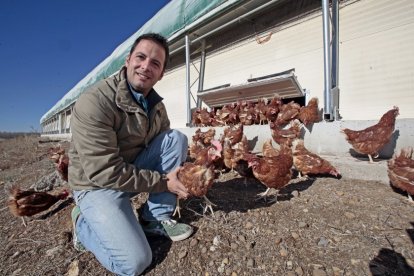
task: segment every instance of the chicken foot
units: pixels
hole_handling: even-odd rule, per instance
[[[269,203],[273,203],[277,202],[278,190],[273,188],[267,188],[267,190],[265,192],[257,194],[258,198],[257,200],[261,199],[263,198],[266,203],[267,201],[268,196],[269,198],[269,195],[268,195],[270,191],[275,191],[275,194],[271,196],[273,196],[273,197],[269,202]]]
[[[178,214],[178,218],[181,218],[181,214],[180,211],[181,207],[179,205],[179,200],[177,196],[176,202],[176,206],[172,215],[172,216],[176,216],[174,215]]]
[[[213,203],[205,196],[203,196],[204,201],[206,205],[201,207],[203,208],[203,213],[204,215],[207,211],[208,210],[210,211],[213,217],[214,217],[214,212],[212,206],[217,206],[217,205]],[[178,218],[181,218],[181,214],[180,212],[181,208],[179,204],[179,199],[177,198],[176,208],[175,209],[172,215],[173,216],[178,215]]]
[[[203,214],[204,214],[208,211],[206,210],[210,210],[211,213],[214,218],[214,214],[212,206],[217,206],[217,205],[213,203],[205,196],[203,196],[204,201],[206,205],[203,208]]]
[[[24,226],[27,227],[27,226],[24,216],[21,217],[21,218]]]
[[[373,160],[373,158],[376,158],[380,155],[378,153],[373,156],[370,154],[368,154],[369,159],[369,163],[371,164],[375,163]]]

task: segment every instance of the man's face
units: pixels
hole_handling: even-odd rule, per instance
[[[162,78],[164,70],[165,52],[164,48],[158,44],[150,40],[143,39],[137,45],[131,55],[128,55],[125,62],[127,78],[134,90],[142,92],[145,97],[155,84]]]

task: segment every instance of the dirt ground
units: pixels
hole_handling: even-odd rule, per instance
[[[145,275],[344,275],[414,275],[414,204],[408,202],[406,195],[382,183],[348,179],[345,175],[342,179],[328,178],[319,178],[303,181],[294,178],[282,191],[277,203],[267,203],[256,199],[257,194],[265,190],[264,186],[252,179],[246,181],[230,172],[219,177],[207,197],[216,204],[214,217],[209,213],[202,215],[201,199],[190,199],[180,203],[183,207],[181,221],[191,224],[197,230],[188,240],[172,243],[165,239],[149,239],[154,256],[152,265],[145,271]],[[27,229],[23,225],[21,219],[11,215],[6,204],[7,196],[4,189],[0,189],[1,213],[0,222],[0,275],[112,275],[99,264],[90,252],[81,253],[74,250],[72,246],[70,211],[74,205],[72,199],[59,202],[50,209],[29,219]],[[39,182],[42,177],[50,175],[54,170],[53,164],[47,157],[47,149],[56,143],[39,143],[37,138],[20,138],[0,141],[0,187],[16,182],[26,189]],[[142,194],[132,200],[137,210],[145,200],[147,194]]]

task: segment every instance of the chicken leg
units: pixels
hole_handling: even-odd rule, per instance
[[[257,194],[259,195],[257,195],[258,197],[257,201],[258,200],[262,198],[263,198],[266,203],[267,201],[268,196],[269,198],[269,195],[268,195],[270,191],[275,191],[275,194],[274,194],[272,199],[268,202],[270,203],[274,203],[277,202],[278,190],[273,188],[267,188],[265,192]]]
[[[178,214],[178,218],[181,218],[181,214],[180,211],[181,207],[179,205],[179,200],[177,196],[176,202],[176,206],[172,215],[172,216],[176,216],[174,215]]]
[[[206,210],[210,210],[211,213],[214,218],[214,212],[212,206],[217,206],[213,203],[204,195],[203,198],[206,205],[203,208],[203,214],[204,214],[208,211]]]

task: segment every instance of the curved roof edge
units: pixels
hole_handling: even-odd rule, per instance
[[[40,123],[42,123],[74,103],[83,92],[87,88],[98,81],[111,75],[121,68],[128,53],[129,49],[133,42],[139,35],[150,32],[160,33],[170,41],[184,34],[194,26],[197,26],[201,22],[205,21],[226,9],[245,0],[173,0],[160,10],[136,32],[121,44],[105,59],[89,73],[70,90],[46,113],[40,118]]]

